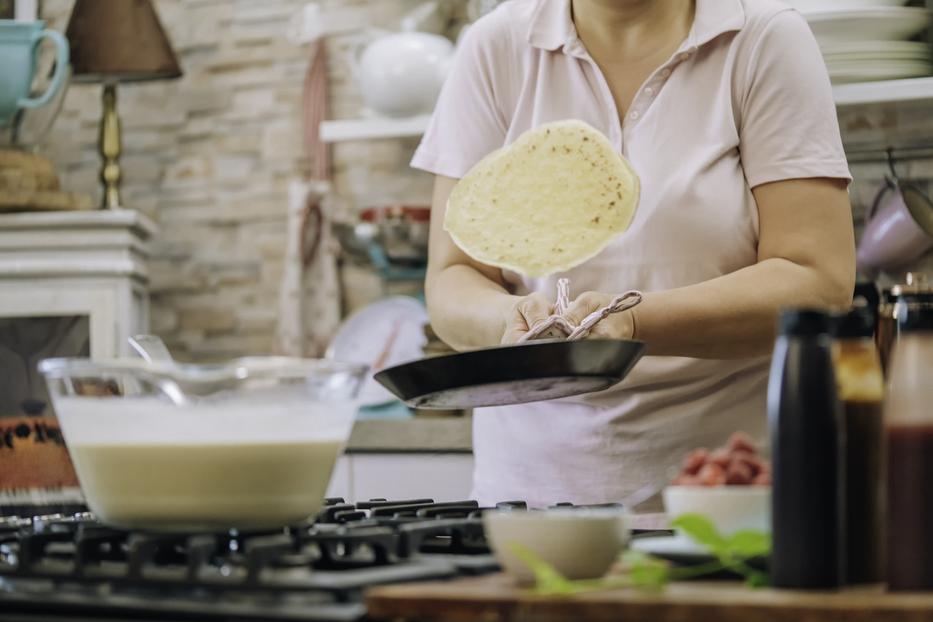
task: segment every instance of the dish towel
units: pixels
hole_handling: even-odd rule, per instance
[[[569,305],[570,284],[568,278],[560,278],[557,283],[557,297],[552,315],[535,323],[526,334],[519,339],[519,344],[533,339],[556,338],[564,338],[570,341],[584,339],[598,323],[613,313],[618,313],[632,308],[642,301],[642,293],[636,290],[631,290],[615,297],[608,306],[597,310],[585,317],[578,326],[565,316]]]
[[[323,355],[340,321],[340,306],[341,296],[337,267],[338,246],[331,233],[329,199],[331,198],[330,161],[327,145],[320,139],[319,128],[327,113],[327,80],[325,39],[320,38],[311,44],[311,56],[305,77],[302,108],[305,150],[311,164],[306,180],[292,180],[289,186],[288,220],[285,263],[280,291],[276,352],[287,355],[319,357]]]

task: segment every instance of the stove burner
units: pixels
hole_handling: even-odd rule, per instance
[[[102,525],[90,513],[45,515],[31,518],[0,517],[0,610],[42,611],[43,615],[90,615],[129,610],[135,618],[197,616],[201,619],[238,617],[244,619],[359,620],[364,616],[363,589],[378,584],[442,579],[497,570],[483,535],[481,509],[475,501],[436,503],[430,499],[390,500],[378,499],[352,504],[330,498],[316,520],[275,530],[242,532],[171,534],[119,530]]]
[[[39,619],[78,620],[109,618],[145,620],[189,619],[206,620],[289,620],[354,621],[365,619],[364,589],[380,584],[443,579],[498,570],[486,542],[482,525],[483,508],[471,500],[437,503],[430,499],[376,500],[354,503],[331,497],[315,520],[274,530],[176,534],[120,530],[102,525],[90,513],[44,515],[30,518],[0,517],[0,612]],[[522,511],[528,507],[522,500],[497,503],[497,509]]]

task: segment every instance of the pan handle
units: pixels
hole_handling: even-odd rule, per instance
[[[631,290],[614,298],[608,306],[589,315],[575,328],[567,338],[570,342],[585,338],[591,331],[595,325],[610,315],[616,313],[622,312],[632,308],[640,303],[643,297],[642,293],[636,290]]]
[[[560,278],[557,283],[557,297],[553,315],[537,323],[519,339],[517,343],[524,343],[536,338],[554,326],[567,335],[566,340],[573,341],[583,339],[589,334],[595,325],[613,313],[618,313],[629,309],[639,304],[643,297],[642,293],[636,290],[631,290],[615,297],[609,305],[588,315],[579,325],[575,326],[569,321],[564,316],[569,305],[569,278]]]

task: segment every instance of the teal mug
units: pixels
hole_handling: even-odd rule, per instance
[[[21,108],[37,108],[47,104],[63,85],[69,61],[69,47],[66,38],[57,31],[45,29],[43,21],[28,21],[0,20],[0,65],[3,69],[0,73],[0,125],[6,125]],[[56,47],[56,60],[54,73],[50,83],[43,94],[30,98],[30,90],[36,69],[39,44],[45,38],[50,39]]]

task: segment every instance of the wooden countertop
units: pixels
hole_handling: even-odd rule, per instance
[[[496,574],[447,582],[394,585],[374,588],[367,595],[369,615],[377,619],[464,622],[556,622],[561,621],[602,622],[933,622],[933,594],[887,594],[878,588],[856,588],[834,593],[752,589],[736,582],[684,582],[672,584],[660,592],[618,590],[592,593],[568,598],[538,596],[518,588],[505,575]]]

